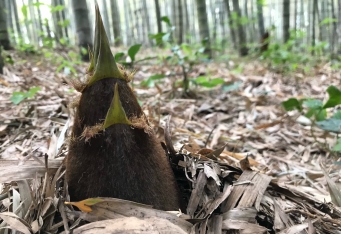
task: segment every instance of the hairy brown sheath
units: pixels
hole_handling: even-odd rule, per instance
[[[66,162],[66,179],[68,184],[69,192],[72,201],[77,201],[93,197],[114,197],[152,205],[156,208],[166,210],[176,210],[180,208],[179,195],[173,172],[163,149],[146,122],[143,112],[133,92],[128,84],[130,77],[118,67],[111,53],[98,8],[96,3],[96,22],[94,52],[88,72],[89,76],[88,82],[81,90],[82,94],[77,109],[72,134],[74,140],[70,141],[69,152]],[[129,122],[125,123],[118,123],[109,110],[114,103],[116,110],[123,110],[118,114]],[[114,101],[115,86],[120,101]],[[108,66],[108,61],[113,61],[112,67]],[[114,124],[107,126],[103,124],[109,122]]]

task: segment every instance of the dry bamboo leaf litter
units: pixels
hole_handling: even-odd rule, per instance
[[[185,217],[193,225],[191,232],[206,230],[208,234],[238,229],[246,233],[250,230],[262,232],[276,226],[278,233],[292,233],[302,230],[314,229],[318,233],[339,233],[341,212],[334,204],[323,202],[330,200],[326,181],[319,165],[320,160],[327,166],[330,178],[337,182],[339,168],[332,164],[332,159],[315,143],[315,139],[310,135],[310,123],[290,116],[283,119],[283,113],[278,104],[282,101],[294,95],[300,96],[321,97],[323,92],[329,84],[340,85],[338,74],[325,76],[324,80],[317,76],[304,79],[299,87],[292,87],[285,77],[270,73],[264,69],[259,71],[260,76],[255,75],[254,65],[246,66],[243,75],[230,75],[229,67],[212,64],[212,71],[216,70],[227,82],[233,80],[242,81],[241,92],[224,93],[218,89],[209,92],[195,88],[199,99],[169,99],[169,93],[160,93],[160,90],[168,90],[172,81],[168,78],[164,85],[146,90],[135,85],[135,92],[143,94],[143,108],[149,111],[150,117],[160,121],[161,126],[165,126],[167,113],[172,115],[170,140],[174,143],[174,149],[169,156],[176,164],[174,169],[188,201],[198,181],[198,175],[203,174],[206,178],[206,184],[202,184],[202,194],[196,198],[196,209],[192,207],[193,217]],[[12,202],[16,202],[15,207],[21,210],[20,216],[11,218],[7,222],[15,225],[17,221],[35,232],[42,231],[57,232],[59,227],[74,228],[81,222],[72,212],[72,208],[63,204],[67,197],[63,180],[63,169],[54,177],[68,150],[62,144],[68,139],[62,135],[70,129],[65,127],[71,116],[66,104],[74,100],[76,95],[63,82],[65,75],[54,75],[55,66],[23,64],[21,71],[9,66],[5,71],[0,88],[0,179],[3,184],[1,196],[1,214],[9,210],[13,212]],[[40,90],[33,99],[25,101],[17,106],[13,105],[9,99],[13,91],[27,90],[33,86],[41,86]],[[183,146],[195,142],[197,149],[204,149],[206,142],[216,150],[226,145],[225,149],[215,161],[200,153],[182,150]],[[254,182],[252,178],[240,179],[244,173],[267,174],[271,182],[266,179],[257,194],[246,196]],[[257,171],[240,171],[238,162],[250,154],[251,169]],[[317,130],[315,137],[320,140],[326,139],[329,144],[333,143],[334,138],[332,134],[326,136]],[[220,211],[224,197],[231,202],[229,211],[224,212]],[[139,73],[143,75],[148,73],[153,74],[160,68],[156,66],[143,69]],[[239,187],[248,187],[240,197],[233,195]],[[259,95],[263,90],[276,95],[269,97]],[[256,87],[249,84],[259,80],[263,83]],[[46,165],[44,156],[48,151],[49,157]],[[210,108],[200,108],[204,103],[209,104]],[[21,197],[32,199],[25,204]],[[241,180],[246,184],[231,185]],[[220,126],[218,130],[213,128],[216,124]],[[253,205],[242,208],[242,204]],[[219,178],[221,185],[216,184]],[[26,182],[31,186],[28,190]],[[281,209],[276,209],[279,203]],[[232,202],[233,196],[237,201]],[[170,95],[177,95],[176,91]],[[163,67],[166,73],[168,68]],[[76,70],[83,71],[80,67]]]

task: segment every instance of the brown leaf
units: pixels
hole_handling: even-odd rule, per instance
[[[10,228],[21,232],[25,234],[31,234],[32,231],[30,225],[13,213],[11,212],[1,212],[0,214],[0,218],[4,220],[9,226]]]
[[[90,206],[92,206],[98,203],[103,202],[104,202],[104,200],[100,198],[91,198],[77,202],[65,202],[65,204],[69,205],[73,205],[79,208],[81,211],[86,212],[91,212],[92,210]]]

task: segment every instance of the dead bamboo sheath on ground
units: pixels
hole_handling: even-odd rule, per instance
[[[66,179],[68,184],[69,192],[72,201],[77,201],[93,197],[114,197],[151,205],[155,208],[166,210],[178,210],[180,206],[180,198],[174,175],[164,151],[154,135],[142,110],[133,92],[128,84],[134,74],[128,74],[124,69],[117,65],[111,51],[97,4],[96,5],[96,21],[94,47],[93,53],[91,53],[91,62],[87,72],[87,83],[74,85],[76,89],[82,93],[76,111],[75,120],[70,141],[69,152],[66,162]]]

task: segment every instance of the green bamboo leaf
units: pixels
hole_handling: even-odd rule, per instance
[[[147,79],[141,82],[141,86],[146,87],[154,87],[155,83],[154,81],[156,80],[160,80],[166,77],[164,74],[157,74],[152,76],[151,76]]]
[[[341,127],[341,120],[339,119],[335,119],[332,118],[328,119],[316,122],[317,126],[318,126],[322,129],[329,132],[336,132],[336,133],[340,131]]]
[[[323,107],[324,109],[337,106],[337,105],[341,104],[341,91],[337,88],[334,86],[329,86],[327,90],[328,95],[329,93],[329,98],[326,103],[325,103]]]
[[[116,53],[115,56],[115,61],[119,61],[121,57],[122,58],[124,56],[124,52],[118,52],[120,53]]]
[[[195,83],[201,86],[209,88],[212,88],[216,86],[224,83],[224,79],[220,78],[217,78],[211,79],[207,77],[203,76],[200,76],[195,79],[194,80]]]
[[[16,105],[23,101],[23,100],[27,98],[31,98],[42,88],[38,87],[32,87],[31,89],[26,92],[13,92],[11,97],[10,100]]]
[[[28,16],[28,10],[27,5],[23,5],[21,9],[22,12],[24,16],[25,20],[27,20]]]
[[[161,19],[161,21],[165,22],[170,28],[172,25],[170,20],[167,16],[163,16]]]
[[[61,5],[59,5],[51,7],[51,13],[53,13],[64,10],[65,6]]]
[[[341,112],[339,109],[337,112],[333,114],[332,118],[336,119],[340,119],[341,121]]]
[[[286,111],[290,111],[295,109],[299,109],[297,110],[302,111],[302,106],[300,102],[295,98],[291,98],[286,101],[282,102],[282,104]]]
[[[132,61],[135,61],[135,57],[138,52],[140,49],[142,45],[143,44],[136,44],[132,46],[131,46],[128,51],[128,54]]]
[[[41,88],[39,87],[34,87],[30,88],[30,89],[26,94],[27,99],[28,98],[32,98],[37,92],[41,90]]]
[[[304,105],[311,109],[321,109],[323,105],[322,101],[317,99],[307,99],[309,100],[305,100],[303,103],[303,105]]]
[[[337,152],[341,151],[341,143],[340,142],[333,147],[333,151],[339,151]]]
[[[11,97],[10,100],[16,105],[23,101],[26,98],[25,93],[21,92],[13,92]]]

